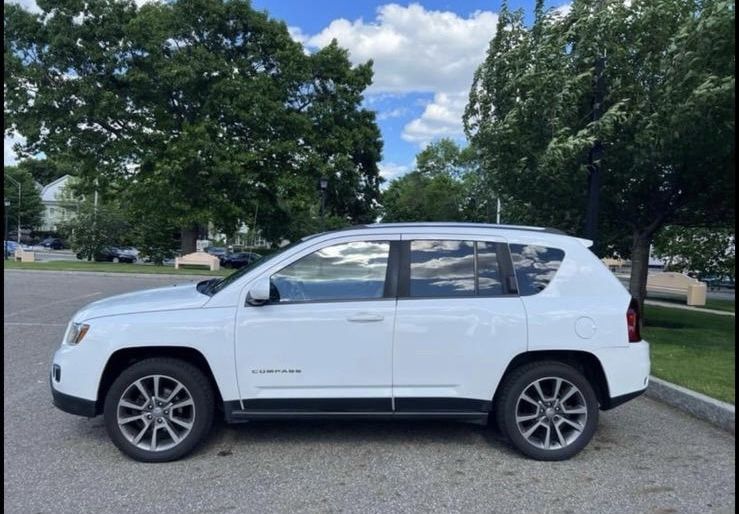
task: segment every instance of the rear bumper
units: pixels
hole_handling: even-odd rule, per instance
[[[52,395],[52,399],[54,406],[63,411],[72,414],[87,417],[95,417],[97,414],[96,402],[91,400],[80,398],[62,393],[55,389],[51,373],[49,377],[50,383],[50,387]]]
[[[651,366],[649,345],[645,340],[634,343],[630,343],[626,346],[603,348],[593,352],[599,360],[602,366],[608,386],[608,399],[602,402],[601,409],[607,410],[622,404],[643,394],[648,385]]]
[[[611,397],[607,402],[599,407],[604,411],[612,409],[640,396],[645,392],[647,388],[615,397]]]

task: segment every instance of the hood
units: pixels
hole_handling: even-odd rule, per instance
[[[114,296],[90,303],[78,311],[73,318],[76,323],[94,318],[124,314],[195,308],[201,307],[211,298],[197,291],[196,284],[188,283],[128,293]]]

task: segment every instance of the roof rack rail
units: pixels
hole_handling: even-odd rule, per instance
[[[399,228],[410,227],[438,227],[461,228],[493,228],[511,230],[519,230],[548,233],[563,235],[569,235],[558,229],[546,227],[540,227],[523,225],[503,224],[476,223],[468,222],[400,222],[398,223],[382,223],[359,225],[352,228],[390,228],[394,227]]]

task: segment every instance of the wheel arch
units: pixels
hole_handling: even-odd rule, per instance
[[[602,365],[597,356],[587,351],[573,350],[535,350],[521,353],[515,356],[507,366],[496,389],[493,399],[493,406],[497,402],[502,383],[511,372],[523,365],[539,361],[557,361],[571,366],[579,370],[586,378],[592,386],[602,410],[610,408],[611,399],[607,379]]]
[[[200,369],[208,379],[216,397],[216,406],[220,409],[224,408],[221,393],[212,370],[205,356],[197,349],[185,346],[143,346],[141,347],[127,347],[116,350],[108,359],[102,373],[98,388],[96,403],[96,414],[102,414],[106,396],[112,384],[122,371],[135,363],[149,358],[162,357],[179,359],[189,363]]]

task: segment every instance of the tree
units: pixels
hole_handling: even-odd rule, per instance
[[[382,197],[384,215],[383,221],[390,222],[413,221],[481,221],[491,202],[486,188],[481,187],[480,175],[477,171],[475,157],[469,148],[461,149],[454,141],[445,138],[429,145],[416,156],[416,169],[409,173],[392,181]]]
[[[57,179],[69,174],[74,176],[74,168],[70,164],[50,159],[25,159],[17,162],[17,167],[30,173],[35,181],[44,187]]]
[[[674,227],[670,226],[664,228],[654,240],[654,252],[657,257],[665,261],[667,269],[674,271],[689,272],[695,272],[702,277],[720,277],[727,276],[733,279],[735,275],[735,236],[733,228],[720,228],[716,227],[696,228]]]
[[[33,177],[27,171],[16,166],[5,166],[4,171],[4,199],[10,203],[5,212],[8,220],[9,231],[17,232],[19,222],[22,229],[33,229],[41,223],[44,209],[39,192],[35,186]],[[20,199],[18,193],[18,184],[20,184]],[[20,201],[20,211],[17,207]]]
[[[393,181],[383,195],[384,217],[383,222],[441,221],[463,221],[463,213],[461,208],[463,193],[462,183],[445,174],[429,176],[417,169]]]
[[[595,249],[601,256],[615,252],[632,259],[631,294],[644,302],[650,243],[663,225],[687,226],[723,222],[734,216],[734,160],[734,3],[723,0],[665,0],[660,2],[634,0],[628,5],[622,1],[575,0],[569,13],[563,17],[543,10],[543,2],[537,2],[535,23],[531,29],[525,27],[522,13],[503,9],[486,60],[476,72],[464,121],[468,136],[481,157],[481,167],[511,200],[508,208],[521,222],[553,226],[579,234],[584,222],[587,176],[586,157],[597,141],[603,150],[598,157],[602,175],[599,235]],[[593,122],[594,76],[596,61],[606,56],[602,116]]]
[[[80,204],[79,212],[72,218],[59,224],[59,231],[69,243],[73,251],[82,259],[93,260],[105,247],[121,245],[124,241],[129,227],[123,214],[115,204],[94,206],[94,202],[87,200]]]
[[[373,113],[361,108],[362,94],[372,80],[371,63],[352,67],[346,52],[334,43],[308,56],[301,45],[292,40],[285,25],[252,8],[246,0],[191,0],[145,4],[139,9],[133,1],[104,0],[96,2],[67,1],[59,2],[38,1],[41,13],[35,15],[8,4],[5,16],[5,78],[6,126],[27,138],[21,149],[25,156],[40,152],[73,160],[86,193],[96,188],[103,197],[122,196],[145,218],[181,230],[183,251],[193,251],[198,228],[212,222],[217,230],[231,234],[259,208],[261,232],[272,240],[303,235],[302,217],[313,214],[311,207],[318,202],[314,184],[322,174],[330,179],[326,210],[346,224],[374,219],[380,181],[377,165],[383,147]]]

